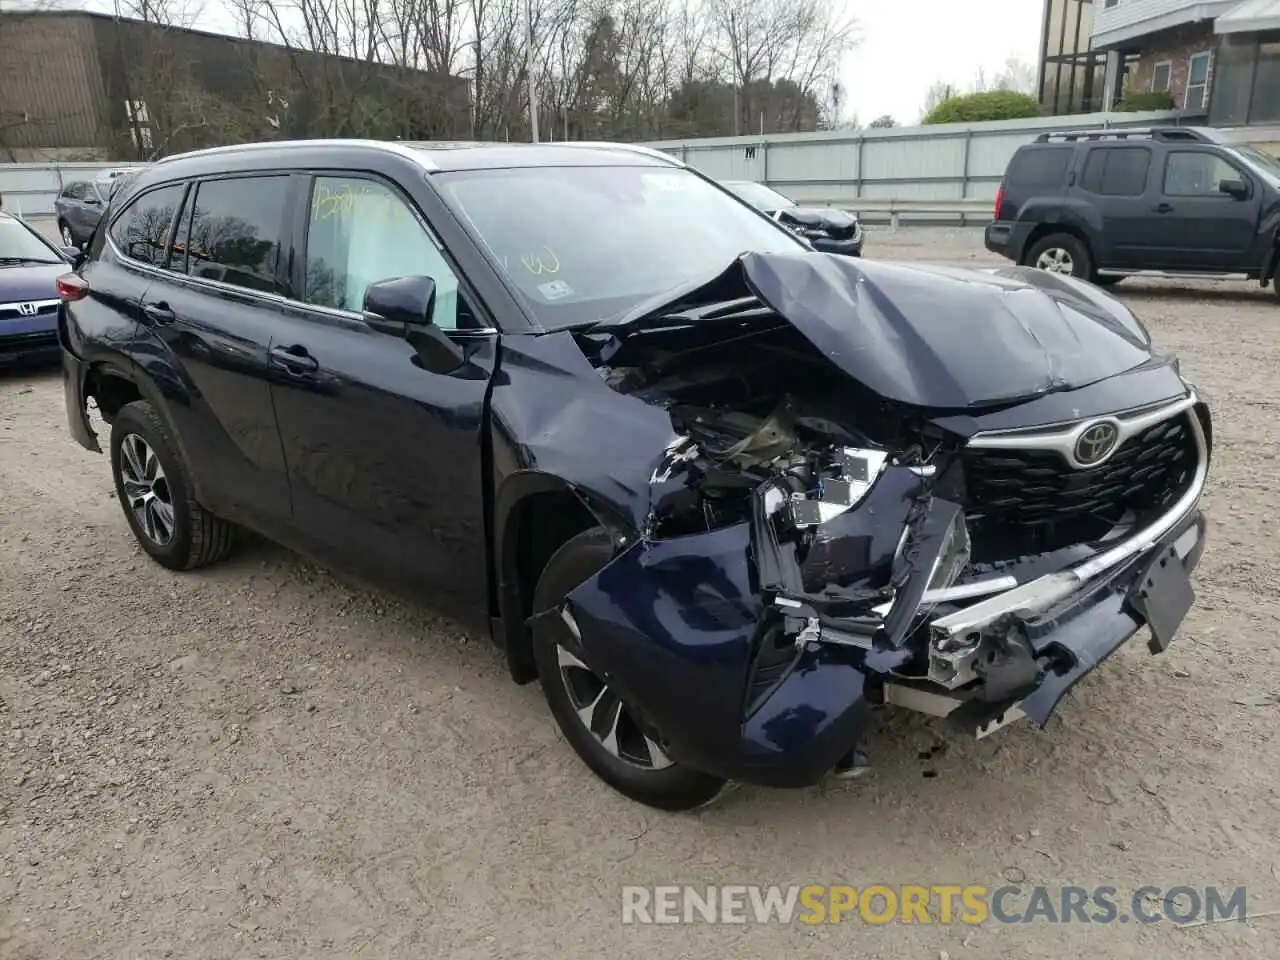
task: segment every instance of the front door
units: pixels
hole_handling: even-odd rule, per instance
[[[487,611],[487,564],[482,447],[489,380],[495,366],[497,336],[474,308],[475,302],[413,201],[387,182],[354,174],[317,176],[312,183],[294,277],[302,304],[288,309],[272,338],[275,407],[289,472],[297,532],[312,553],[373,580],[411,590],[429,589],[430,604],[464,616]],[[372,282],[422,274],[436,281],[435,323],[465,348],[467,359],[453,372],[430,372],[407,340],[374,331],[361,318],[364,291]]]
[[[272,406],[267,359],[270,333],[285,286],[281,239],[286,231],[290,177],[278,175],[256,175],[199,181],[190,187],[166,262],[144,296],[141,320],[167,348],[168,359],[179,382],[161,387],[184,401],[168,404],[187,463],[197,473],[207,506],[223,517],[245,523],[274,537],[287,527],[291,510],[284,460]]]
[[[1238,272],[1257,268],[1251,257],[1259,224],[1260,192],[1252,177],[1220,155],[1206,148],[1171,149],[1166,156],[1160,194],[1151,216],[1165,253],[1163,257],[1170,269],[1217,272]],[[1248,196],[1239,198],[1220,190],[1223,180],[1239,180],[1249,187]]]

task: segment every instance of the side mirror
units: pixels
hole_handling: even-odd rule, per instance
[[[435,284],[430,276],[409,276],[390,279],[371,284],[365,290],[362,312],[365,323],[378,332],[407,340],[414,348],[423,368],[436,373],[447,373],[457,369],[465,360],[464,351],[433,323]]]
[[[1244,180],[1237,178],[1229,178],[1220,180],[1218,187],[1219,192],[1229,195],[1236,199],[1244,199],[1248,197],[1249,193],[1249,189],[1247,184]]]

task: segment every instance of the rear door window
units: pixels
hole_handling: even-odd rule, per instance
[[[185,188],[183,184],[173,184],[149,191],[136,198],[114,221],[110,229],[111,240],[120,253],[129,258],[151,266],[163,266],[172,224]]]
[[[1100,147],[1092,149],[1089,153],[1081,183],[1083,189],[1095,194],[1110,196],[1140,196],[1145,193],[1152,152],[1147,147]]]
[[[291,184],[287,175],[232,178],[199,182],[196,187],[190,223],[183,235],[186,256],[184,269],[179,261],[174,264],[192,277],[216,281],[260,292],[284,294],[280,277],[280,258],[285,227],[283,218]]]
[[[1040,188],[1059,187],[1063,184],[1073,152],[1073,146],[1028,146],[1019,150],[1011,161],[1005,177],[1007,186]]]

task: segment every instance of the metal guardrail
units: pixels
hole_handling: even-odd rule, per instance
[[[978,220],[991,220],[993,200],[979,198],[933,199],[903,198],[847,198],[836,200],[829,199],[803,198],[796,196],[796,202],[802,205],[829,206],[854,211],[864,220],[875,218],[887,218],[893,230],[898,228],[903,217],[954,217],[966,224],[970,218]]]

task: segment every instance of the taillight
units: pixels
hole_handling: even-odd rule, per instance
[[[994,205],[993,219],[997,221],[1002,220],[1002,209],[1005,193],[1003,181],[999,185],[995,198]]]
[[[73,273],[67,273],[56,278],[55,283],[56,290],[61,301],[70,302],[81,300],[87,295],[89,289],[88,284],[84,279]]]

